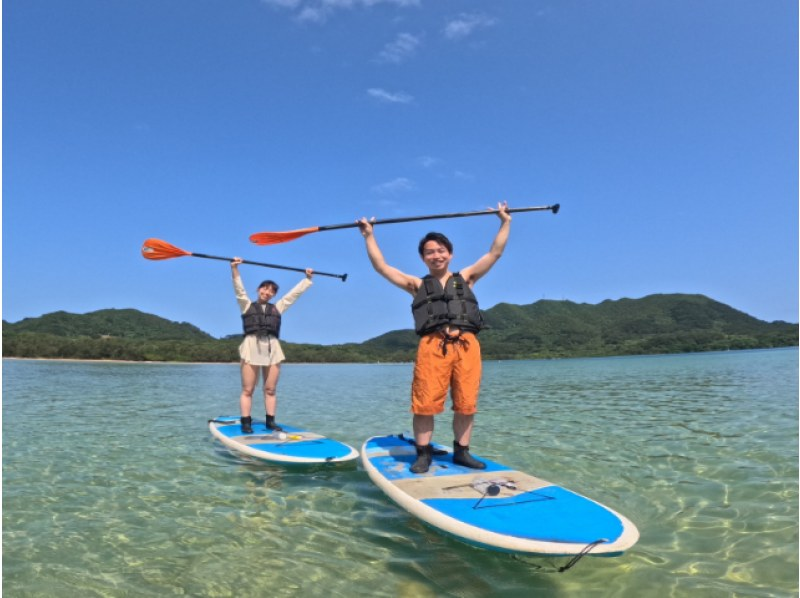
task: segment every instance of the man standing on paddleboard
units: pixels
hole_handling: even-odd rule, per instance
[[[416,332],[421,337],[415,362],[411,394],[414,431],[417,457],[410,471],[419,474],[427,472],[432,462],[432,439],[434,428],[434,416],[443,412],[447,394],[450,388],[453,404],[454,462],[470,468],[483,469],[487,466],[470,455],[469,446],[477,405],[482,367],[479,342],[476,335],[484,324],[472,289],[475,283],[488,272],[503,254],[509,236],[511,217],[506,203],[499,203],[497,212],[501,225],[488,252],[471,265],[454,274],[449,270],[454,247],[445,234],[430,232],[419,242],[418,251],[430,273],[422,278],[407,274],[387,264],[375,238],[372,223],[363,217],[358,222],[372,267],[388,281],[414,296],[412,307]]]
[[[277,404],[276,389],[280,373],[280,365],[285,359],[279,340],[282,313],[303,293],[312,285],[313,269],[305,269],[306,277],[274,304],[270,303],[278,291],[278,286],[274,281],[265,280],[258,287],[258,301],[252,302],[248,296],[238,270],[238,265],[244,261],[236,256],[231,262],[233,285],[242,316],[245,336],[240,346],[242,392],[240,398],[241,427],[244,434],[252,433],[252,396],[259,377],[259,369],[262,373],[267,429],[280,432],[282,428],[275,422]]]

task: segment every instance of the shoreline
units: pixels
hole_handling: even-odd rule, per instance
[[[89,363],[104,363],[127,364],[156,364],[179,365],[238,365],[238,362],[191,362],[169,361],[155,361],[133,360],[105,359],[88,359],[66,358],[52,358],[30,357],[9,357],[3,356],[2,360],[31,361],[62,362]]]
[[[740,349],[733,349],[687,352],[642,354],[584,356],[550,357],[515,359],[483,359],[483,362],[547,361],[560,361],[574,359],[615,359],[641,357],[657,357],[686,355],[690,356],[731,353],[769,351],[778,350],[800,350],[797,345],[787,345],[789,346]],[[154,361],[96,359],[23,357],[3,356],[2,360],[78,363],[140,364],[165,365],[215,365],[224,366],[239,365],[239,362],[212,362]],[[414,360],[397,362],[391,361],[351,362],[294,362],[286,361],[282,362],[282,366],[317,365],[414,365]]]
[[[11,357],[3,356],[2,360],[57,362],[78,363],[140,364],[187,365],[214,365],[227,366],[234,365],[238,366],[239,362],[209,362],[159,361],[133,360],[105,359],[91,359],[24,357]],[[401,362],[381,362],[379,361],[371,362],[294,362],[284,361],[281,365],[284,366],[307,365],[389,365],[393,364],[400,365],[413,364],[413,361]]]

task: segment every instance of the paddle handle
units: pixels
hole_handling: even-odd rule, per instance
[[[496,209],[487,210],[420,216],[406,217],[374,220],[371,224],[375,225],[439,219],[489,215],[490,214],[496,214],[500,211]],[[515,208],[508,208],[507,212],[512,213],[538,211],[551,211],[556,215],[561,207],[558,203],[550,206],[546,206]],[[319,231],[358,227],[358,223],[346,223],[348,224],[329,225],[316,227]]]
[[[246,260],[242,260],[241,263],[246,264],[278,269],[300,272],[305,272],[305,269],[286,266]],[[218,260],[231,262],[234,258],[216,256],[199,253],[190,253],[192,256],[201,258]],[[344,282],[347,280],[347,273],[341,275],[313,270],[313,274],[318,275],[339,278]]]

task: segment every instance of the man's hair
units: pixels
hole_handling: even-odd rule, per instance
[[[436,232],[430,232],[424,236],[419,243],[418,250],[420,256],[423,256],[424,248],[425,244],[430,241],[434,241],[446,247],[449,253],[453,253],[453,246],[449,239],[444,234]]]

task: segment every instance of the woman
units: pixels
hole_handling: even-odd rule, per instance
[[[253,392],[258,381],[260,369],[263,377],[263,386],[266,414],[266,429],[274,431],[282,431],[281,427],[274,422],[277,404],[276,389],[280,372],[280,364],[285,358],[279,340],[282,313],[302,294],[312,285],[313,269],[305,269],[306,277],[284,296],[274,304],[270,303],[278,291],[278,285],[269,279],[261,283],[258,288],[258,301],[252,302],[246,292],[237,267],[243,260],[236,256],[231,263],[233,283],[236,296],[242,315],[245,336],[240,346],[242,391],[240,397],[241,429],[244,434],[253,433],[251,412]]]

